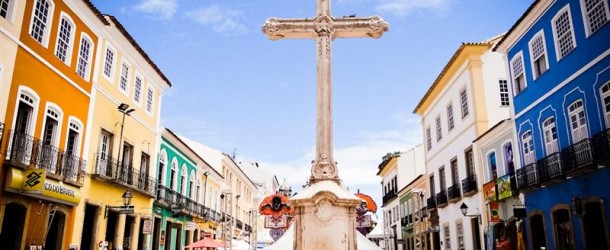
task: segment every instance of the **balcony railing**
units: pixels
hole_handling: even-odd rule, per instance
[[[462,188],[463,196],[466,197],[476,193],[477,189],[477,186],[476,175],[473,174],[469,176],[462,180]]]
[[[236,227],[239,229],[243,229],[243,224],[241,220],[237,219],[236,222]]]
[[[563,159],[565,163],[565,173],[570,172],[588,166],[592,166],[595,162],[594,160],[593,139],[584,139],[568,147],[563,150]]]
[[[447,194],[446,190],[442,190],[442,191],[436,194],[436,199],[437,207],[441,208],[447,206],[447,202],[448,202],[447,198]]]
[[[436,209],[436,199],[434,195],[433,197],[429,197],[426,201],[427,208],[430,210],[432,210]]]
[[[125,164],[120,164],[116,159],[110,158],[107,154],[99,153],[96,156],[96,160],[95,175],[102,178],[111,180],[116,183],[136,190],[149,195],[155,195],[157,184],[156,180],[145,173],[143,173],[129,165]]]
[[[593,138],[594,147],[595,151],[595,158],[599,161],[600,165],[606,165],[610,163],[610,128],[607,129],[602,131],[596,134]]]
[[[84,180],[84,169],[86,169],[86,161],[79,157],[74,155],[68,154],[64,151],[54,146],[48,145],[43,145],[42,140],[29,135],[15,132],[11,130],[8,142],[12,142],[7,147],[5,154],[12,165],[21,168],[31,168],[44,169],[49,177],[55,179],[71,183],[79,186],[83,184]]]
[[[454,202],[462,198],[461,197],[460,183],[455,183],[455,184],[449,187],[448,190],[448,198],[450,202]]]
[[[524,167],[517,170],[518,188],[521,189],[527,188],[539,184],[537,165],[536,163],[533,163],[529,164]]]
[[[561,153],[557,152],[549,155],[545,157],[538,161],[539,181],[541,182],[549,180],[560,176],[563,174],[562,167],[562,160]]]
[[[245,227],[245,231],[248,232],[252,232],[252,227],[250,225],[246,224]]]
[[[382,198],[382,200],[383,204],[384,204],[394,198],[397,197],[397,192],[394,190],[390,190],[390,192],[386,193]]]

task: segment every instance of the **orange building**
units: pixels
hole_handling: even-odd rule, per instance
[[[42,246],[46,249],[69,249],[71,244],[76,208],[81,199],[81,188],[84,182],[84,170],[87,165],[85,143],[92,85],[93,73],[98,38],[92,26],[102,26],[107,22],[88,1],[33,0],[25,2],[25,8],[11,10],[14,16],[16,11],[22,11],[23,20],[18,40],[8,98],[0,101],[6,104],[6,113],[3,122],[5,126],[2,138],[0,163],[2,163],[0,201],[1,226],[0,231],[0,246],[4,249],[24,249],[29,246]],[[21,1],[9,0],[9,7]]]

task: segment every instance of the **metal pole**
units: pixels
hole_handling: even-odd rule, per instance
[[[117,158],[119,165],[118,167],[120,167],[122,172],[122,162],[123,164],[121,157],[121,150],[122,145],[123,131],[125,119],[126,113],[122,111],[121,112],[123,115],[121,124],[120,137],[118,153],[118,157]]]
[[[209,173],[207,170],[205,173],[204,171],[204,176],[206,177],[204,185],[204,192],[203,203],[204,207],[208,206],[206,204],[206,199],[207,185]]]

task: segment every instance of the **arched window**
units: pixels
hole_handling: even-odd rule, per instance
[[[88,81],[91,69],[91,62],[92,54],[94,47],[92,41],[89,36],[83,33],[80,40],[80,45],[77,64],[77,74],[84,79]]]
[[[605,83],[601,88],[601,96],[603,113],[605,118],[606,126],[606,128],[610,128],[610,82]]]
[[[588,132],[587,123],[583,106],[582,100],[577,100],[571,104],[568,108],[570,128],[571,128],[573,143],[579,142],[584,139],[588,138]]]
[[[527,165],[535,162],[536,161],[535,157],[534,146],[532,136],[532,131],[528,130],[521,135],[523,152],[524,152],[524,161],[525,165]]]
[[[191,170],[189,178],[189,182],[188,193],[188,197],[192,199],[194,198],[193,196],[194,192],[193,191],[195,180],[195,171],[193,170]]]
[[[543,129],[544,139],[546,154],[549,155],[554,153],[558,151],[557,136],[557,131],[554,117],[548,117],[543,123]]]
[[[195,195],[196,202],[199,202],[200,200],[200,194],[201,194],[200,192],[202,184],[202,180],[200,175],[198,175],[197,178],[197,183]]]
[[[177,183],[176,177],[177,179],[178,166],[177,159],[175,158],[173,158],[171,163],[170,178],[170,183],[169,187],[173,190],[176,190],[176,181]]]
[[[186,184],[187,176],[188,175],[187,170],[186,164],[183,164],[181,168],[181,172],[180,187],[179,192],[184,195],[186,192],[185,188]]]
[[[165,180],[165,173],[166,169],[165,168],[167,164],[167,154],[165,150],[166,149],[162,149],[159,158],[159,163],[157,179],[157,183],[159,184],[163,184]]]
[[[49,36],[49,32],[51,25],[52,18],[53,14],[54,4],[52,1],[46,0],[37,0],[34,5],[32,17],[31,21],[30,32],[31,37],[46,47],[48,44]]]

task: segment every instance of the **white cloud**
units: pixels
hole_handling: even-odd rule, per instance
[[[247,32],[247,28],[243,23],[243,13],[242,11],[225,8],[215,5],[210,5],[210,6],[187,12],[185,17],[198,24],[211,27],[216,33],[233,34],[243,34]]]
[[[449,9],[451,0],[385,0],[376,6],[377,11],[382,11],[389,12],[401,16],[405,16],[412,13],[423,12],[443,12]]]
[[[177,0],[142,0],[139,4],[134,7],[135,10],[152,15],[153,16],[163,19],[170,19],[175,14],[177,7]]]

